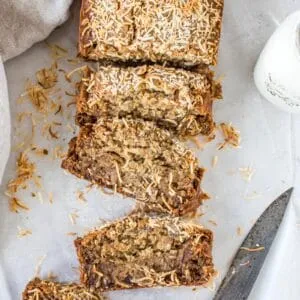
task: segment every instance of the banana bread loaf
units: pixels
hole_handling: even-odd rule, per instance
[[[215,273],[212,258],[212,247],[213,237],[212,232],[194,224],[189,224],[182,222],[178,218],[132,215],[120,221],[115,222],[76,240],[75,244],[80,263],[81,281],[89,290],[95,292],[122,289],[140,288],[158,286],[200,285],[207,284],[213,277]]]
[[[110,120],[104,119],[93,125],[81,127],[78,137],[71,140],[67,157],[62,163],[62,167],[78,177],[86,179],[101,186],[110,188],[118,192],[136,199],[142,208],[146,210],[164,212],[174,215],[187,215],[195,212],[201,203],[207,196],[201,191],[200,184],[204,170],[199,167],[197,160],[191,151],[187,149],[177,140],[173,138],[169,131],[160,128],[151,122],[135,119],[116,119]]]
[[[182,137],[193,136],[200,134],[207,135],[211,134],[214,128],[214,124],[212,114],[212,103],[214,99],[221,97],[221,88],[220,84],[214,81],[212,72],[205,68],[200,73],[192,72],[181,69],[168,68],[156,65],[150,66],[145,65],[140,67],[114,67],[112,66],[102,67],[96,72],[86,69],[84,77],[80,85],[80,92],[77,98],[77,115],[76,119],[78,124],[82,125],[96,122],[99,118],[114,117],[120,118],[129,116],[146,120],[154,121],[157,125],[171,130],[177,135]]]
[[[224,0],[122,0],[82,0],[80,24],[79,51],[82,56],[95,60],[104,59],[123,61],[136,60],[159,62],[169,61],[186,65],[195,65],[199,64],[216,65],[220,36],[223,5]]]

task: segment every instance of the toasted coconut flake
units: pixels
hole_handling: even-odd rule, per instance
[[[68,103],[67,106],[68,107],[73,106],[71,105],[76,105],[76,101],[72,101]]]
[[[218,225],[216,221],[212,220],[208,220],[208,222],[215,226],[217,226]]]
[[[46,258],[46,255],[41,256],[38,260],[38,262],[35,268],[35,276],[33,277],[39,277],[41,270],[42,265]]]
[[[67,235],[70,236],[77,236],[77,233],[73,232],[68,232]]]
[[[56,146],[53,150],[53,158],[56,159],[60,159],[64,158],[66,154],[64,153],[63,148],[62,146]]]
[[[58,277],[59,276],[55,275],[51,270],[50,272],[48,272],[47,276],[47,280],[54,281],[56,281]]]
[[[67,91],[65,91],[65,95],[72,97],[76,97],[77,95],[73,93],[71,93]]]
[[[49,129],[49,133],[51,137],[55,139],[59,139],[59,137],[57,133],[55,131],[54,133],[50,124]]]
[[[58,108],[54,114],[55,115],[56,115],[62,112],[62,105],[59,105]]]
[[[29,117],[29,119],[32,115],[32,113],[28,112],[20,112],[22,113],[18,113],[17,116],[17,120],[18,122],[22,122],[25,118]]]
[[[79,58],[74,58],[72,59],[67,59],[67,63],[68,62],[73,65],[77,65],[81,63],[83,61]]]
[[[220,150],[224,148],[224,147],[228,145],[236,148],[240,146],[240,135],[239,131],[234,128],[230,122],[230,124],[222,123],[219,125],[219,129],[220,129],[222,133],[224,138],[224,142],[220,145],[218,149]]]
[[[50,153],[49,152],[47,149],[38,147],[39,146],[33,145],[33,147],[31,149],[33,152],[34,153],[39,156],[46,156]]]
[[[72,224],[75,225],[76,223],[76,221],[79,216],[77,213],[70,213],[69,216],[69,218]]]
[[[38,82],[44,89],[48,89],[54,87],[57,81],[57,66],[55,63],[49,68],[44,68],[36,72],[36,77]]]
[[[212,160],[212,166],[213,168],[217,165],[218,161],[218,156],[214,156]]]
[[[251,181],[253,176],[255,172],[255,169],[254,169],[250,167],[247,167],[243,168],[239,168],[239,170],[242,176],[245,181],[249,182]]]
[[[11,211],[17,213],[21,210],[24,210],[29,211],[29,207],[23,202],[17,198],[16,197],[12,197],[10,200],[9,206]]]
[[[54,203],[53,194],[51,191],[48,195],[49,201],[52,205],[53,201]]]
[[[37,84],[33,84],[32,82],[28,82],[26,86],[26,92],[29,99],[36,109],[40,112],[45,114],[46,112],[47,114],[48,106],[50,101],[48,95],[48,91],[41,86]]]
[[[57,60],[58,59],[66,57],[68,53],[68,51],[64,48],[56,44],[54,44],[46,43],[46,44],[51,51],[51,55],[53,59]]]
[[[83,192],[79,190],[78,189],[76,193],[77,197],[77,200],[81,202],[87,202],[86,198],[85,197],[84,192]]]
[[[45,203],[44,202],[44,200],[41,192],[37,192],[37,197],[41,204]]]
[[[198,150],[203,150],[203,149],[205,145],[205,144],[200,141],[197,137],[191,137],[190,140],[194,143]]]
[[[239,226],[237,229],[237,233],[240,237],[243,233],[243,229]]]
[[[21,152],[17,160],[17,175],[15,179],[10,180],[7,186],[7,190],[8,194],[13,195],[20,189],[25,189],[27,186],[27,181],[33,178],[34,175],[36,170],[35,164],[29,161],[29,159],[25,152]]]
[[[80,72],[81,72],[87,69],[87,66],[83,66],[81,67],[75,68],[75,69],[65,75],[67,80],[70,81],[71,81],[72,76],[77,73]]]
[[[32,234],[32,231],[28,229],[23,229],[19,227],[18,228],[18,235],[16,235],[20,238],[27,236]]]

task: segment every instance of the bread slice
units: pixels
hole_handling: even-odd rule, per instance
[[[191,286],[207,284],[213,277],[215,273],[212,258],[212,247],[213,237],[212,232],[196,225],[182,222],[178,218],[132,215],[104,227],[76,240],[75,244],[80,264],[81,276],[81,282],[90,290],[95,292],[121,289],[142,288],[158,286],[177,286],[182,285]]]
[[[80,285],[74,283],[68,284],[64,284],[50,281],[42,280],[38,278],[34,278],[33,280],[28,283],[23,293],[22,299],[25,300],[77,300],[81,299],[88,300],[104,300],[104,297],[98,293],[90,292],[84,287]]]
[[[140,0],[82,0],[80,23],[79,52],[84,57],[96,60],[106,59],[118,61],[139,60],[145,61],[160,62],[168,61],[185,65],[195,65],[199,64],[216,65],[220,36],[223,5],[224,0],[154,0],[150,1]]]
[[[62,163],[62,167],[78,177],[86,179],[103,187],[107,187],[125,195],[135,198],[145,210],[164,212],[175,215],[185,215],[194,213],[201,203],[207,196],[200,190],[200,184],[204,170],[199,167],[197,160],[191,151],[187,149],[166,130],[157,127],[154,123],[135,119],[116,119],[110,120],[104,119],[91,126],[81,127],[78,137],[71,140],[67,157]]]
[[[221,88],[220,84],[214,81],[212,72],[206,68],[202,69],[200,73],[192,72],[181,69],[168,68],[156,65],[149,66],[145,65],[138,67],[127,67],[101,66],[97,72],[86,69],[85,74],[80,86],[80,92],[77,98],[77,122],[81,125],[95,122],[99,119],[108,117],[115,118],[128,117],[128,116],[156,122],[157,125],[171,130],[176,134],[182,137],[189,136],[194,136],[200,134],[207,135],[211,134],[214,128],[214,124],[212,114],[212,106],[213,98],[221,98]]]

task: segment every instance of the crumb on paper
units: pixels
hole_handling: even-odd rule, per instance
[[[40,276],[42,264],[43,264],[46,258],[46,255],[42,255],[44,256],[41,256],[38,260],[37,264],[35,268],[35,273],[34,277],[38,277]]]
[[[237,233],[240,237],[243,233],[243,230],[240,226],[238,227],[237,228]]]
[[[214,156],[212,159],[212,166],[213,168],[217,165],[218,161],[218,156]]]
[[[12,197],[10,200],[9,205],[10,211],[17,213],[19,213],[19,211],[23,210],[28,211],[30,210],[28,206],[23,202],[16,197]]]
[[[55,63],[54,62],[50,68],[44,68],[36,72],[36,78],[38,82],[44,89],[48,89],[53,87],[56,85],[58,77],[57,74],[57,64]]]
[[[17,236],[20,238],[25,237],[32,234],[32,231],[28,229],[24,229],[20,227],[18,227],[18,232]]]
[[[246,200],[253,200],[261,197],[262,195],[255,191],[250,194],[245,195],[244,198]]]
[[[224,138],[224,142],[219,145],[218,150],[220,150],[224,148],[224,147],[228,145],[234,147],[234,148],[238,148],[240,145],[240,132],[236,129],[233,127],[231,123],[227,124],[228,123],[221,123],[218,128],[220,129],[222,134]]]
[[[242,177],[245,181],[250,182],[252,180],[253,176],[256,171],[256,170],[250,167],[246,167],[242,168],[239,168],[239,171],[242,176]]]

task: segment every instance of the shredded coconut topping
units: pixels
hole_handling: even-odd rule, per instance
[[[101,295],[93,293],[89,291],[82,286],[74,283],[68,284],[49,281],[43,280],[38,279],[40,278],[36,278],[29,282],[23,294],[23,300],[47,300],[51,299],[56,300],[101,300],[105,299]]]

